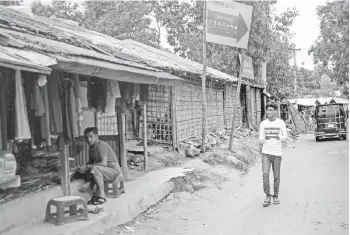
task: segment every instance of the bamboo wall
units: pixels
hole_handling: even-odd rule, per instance
[[[171,144],[172,142],[172,137],[171,114],[171,87],[162,85],[149,85],[149,101],[147,104],[147,113],[148,135],[148,139],[155,142]],[[142,121],[144,117],[140,117],[139,126],[140,127],[139,132],[141,138],[142,135],[143,125]]]
[[[176,86],[176,112],[177,132],[178,142],[189,138],[202,134],[202,89],[199,83],[192,81],[188,81],[183,85]],[[208,82],[206,91],[207,101],[207,130],[208,132],[225,127],[224,126],[224,86],[216,83]]]
[[[237,85],[236,85],[229,84],[225,85],[225,124],[226,128],[231,128],[232,124],[232,120],[234,111],[234,102],[236,102],[236,99]],[[241,102],[239,102],[239,108],[238,112],[236,116],[235,125],[237,127],[242,125],[242,117],[241,106]]]

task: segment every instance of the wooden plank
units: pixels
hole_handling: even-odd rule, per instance
[[[173,148],[176,149],[178,148],[178,140],[177,135],[178,137],[177,128],[177,124],[176,126],[177,121],[176,119],[177,115],[176,110],[176,87],[174,86],[172,86],[171,91],[171,115],[172,139]]]
[[[147,104],[144,104],[143,107],[143,115],[144,113],[143,122],[143,142],[144,158],[144,171],[147,171],[148,160],[147,143],[147,119],[146,115],[147,111]]]
[[[126,179],[128,178],[127,161],[126,151],[125,144],[125,115],[126,114],[122,113],[122,109],[118,108],[117,113],[118,131],[119,137],[120,151],[121,167],[123,174],[124,178]]]

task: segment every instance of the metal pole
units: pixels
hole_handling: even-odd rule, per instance
[[[205,144],[206,134],[206,108],[207,104],[206,99],[206,1],[204,1],[203,4],[203,51],[203,56],[202,54],[203,60],[203,64],[202,83],[202,130],[202,152],[204,153],[206,148]]]

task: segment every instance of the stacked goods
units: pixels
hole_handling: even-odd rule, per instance
[[[14,156],[12,153],[8,152],[9,153],[1,153],[0,156],[0,186],[2,182],[3,183],[4,183],[15,178],[16,176],[17,164]]]
[[[293,132],[294,133],[298,134],[305,133],[307,128],[304,120],[300,113],[299,113],[297,109],[296,109],[290,104],[288,104],[288,106],[291,122],[291,128]]]
[[[48,152],[38,151],[34,154],[33,155],[33,161],[32,163],[34,168],[56,168],[58,169],[60,165],[60,152],[56,151],[57,152]]]

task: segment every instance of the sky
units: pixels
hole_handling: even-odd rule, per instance
[[[302,67],[302,62],[304,62],[304,68],[313,70],[314,66],[312,56],[308,56],[308,49],[313,45],[317,38],[319,34],[319,22],[318,18],[316,14],[316,7],[319,5],[325,5],[328,0],[279,0],[276,4],[276,8],[277,12],[282,12],[289,8],[295,7],[299,12],[299,16],[297,16],[293,25],[292,26],[292,30],[295,34],[292,40],[296,45],[296,47],[301,49],[301,51],[298,51],[296,56],[297,60],[297,65]]]
[[[292,30],[296,35],[291,39],[296,45],[296,47],[302,49],[297,52],[297,65],[301,67],[302,66],[307,69],[313,70],[314,66],[312,56],[308,56],[308,50],[313,44],[316,40],[319,34],[319,21],[316,14],[316,8],[318,5],[322,5],[326,4],[327,0],[278,0],[275,6],[278,13],[281,13],[287,9],[295,7],[299,11],[299,16],[297,16],[293,25],[292,26]],[[25,5],[29,4],[34,0],[23,0]],[[168,47],[166,42],[163,36],[162,44],[164,47]],[[51,2],[51,0],[40,0],[43,2]],[[164,34],[166,30],[162,29],[162,34]],[[70,0],[79,2],[83,0],[81,0]],[[290,61],[293,63],[293,60]],[[301,64],[304,62],[304,65]]]

